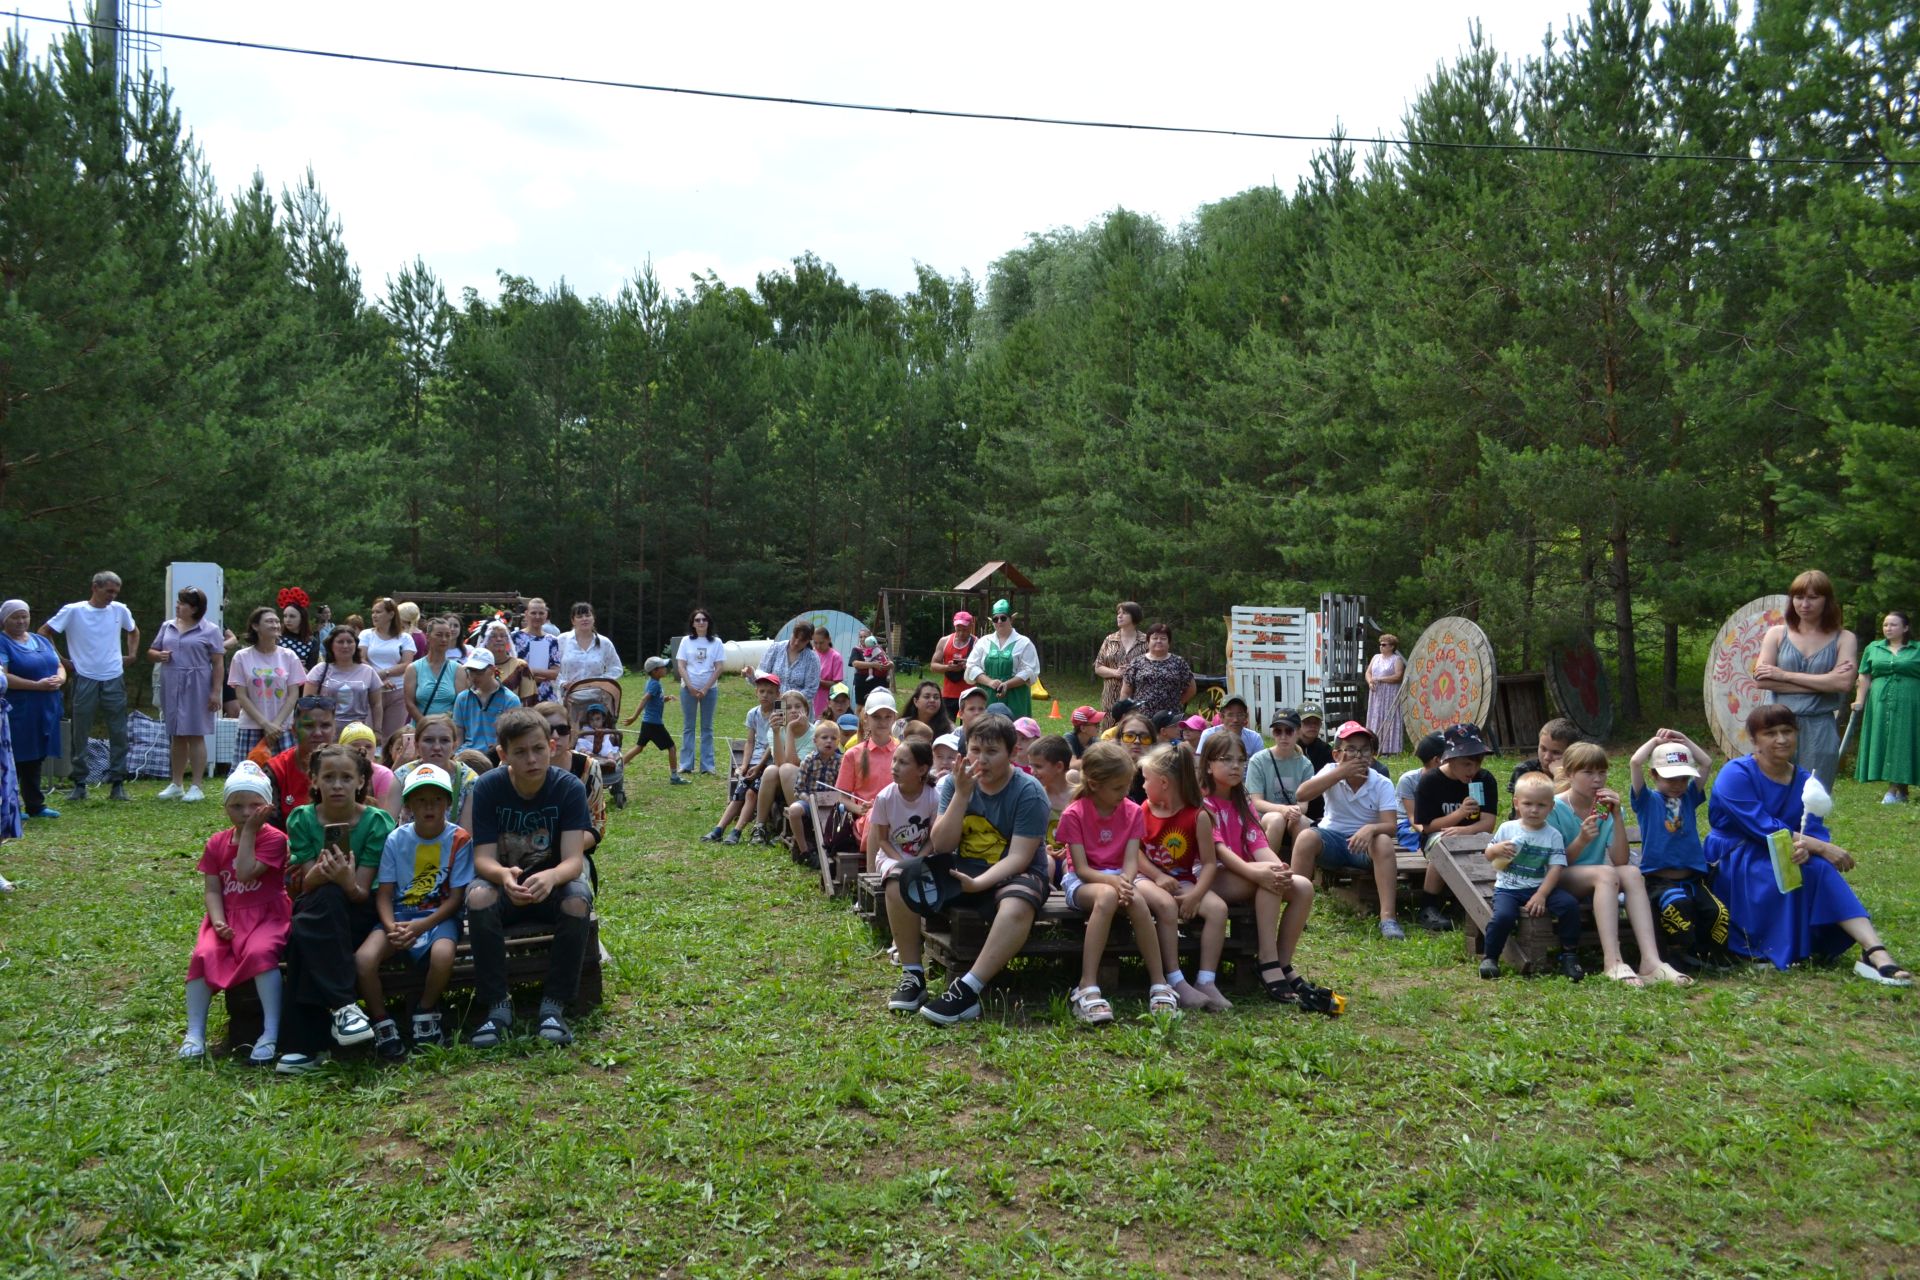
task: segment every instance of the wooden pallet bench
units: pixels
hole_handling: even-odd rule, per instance
[[[1496,871],[1484,855],[1492,837],[1486,833],[1467,835],[1443,835],[1427,846],[1442,879],[1466,911],[1467,920],[1463,935],[1469,959],[1477,959],[1484,953],[1485,933],[1491,922]],[[1526,975],[1549,971],[1559,946],[1551,917],[1530,917],[1523,914],[1518,920],[1501,957],[1504,964]],[[1599,939],[1590,915],[1591,902],[1583,902],[1582,950],[1598,949]],[[1638,863],[1639,830],[1630,825],[1628,831],[1630,862]],[[1620,934],[1623,952],[1634,943],[1622,911]]]
[[[507,975],[510,989],[540,985],[547,975],[553,938],[552,927],[542,922],[510,926],[507,939]],[[262,1013],[254,984],[250,980],[224,992],[229,1021],[227,1039],[229,1049],[256,1040],[262,1028]],[[603,962],[610,958],[599,942],[599,918],[595,912],[588,917],[588,941],[573,1010],[581,1014],[598,1007],[603,997]],[[425,969],[397,956],[384,964],[380,974],[389,1012],[399,1020],[401,1005],[418,997],[424,987]],[[472,991],[475,985],[472,953],[464,924],[447,993],[449,999],[462,991]],[[484,1011],[469,1008],[468,1022],[484,1016]]]
[[[977,957],[990,929],[990,921],[967,909],[923,921],[923,949],[926,960],[956,974],[964,972]],[[1056,886],[1036,918],[1020,957],[1079,958],[1084,950],[1084,916],[1066,906],[1064,895]],[[1258,965],[1256,928],[1251,905],[1230,906],[1222,961],[1235,961],[1231,977],[1242,983],[1253,980]],[[880,874],[862,871],[855,878],[855,912],[883,935],[890,932]],[[1122,914],[1113,923],[1100,967],[1102,986],[1117,982],[1120,960],[1138,956],[1130,920]],[[1200,942],[1198,924],[1181,932],[1179,945],[1183,964],[1196,963]]]
[[[1377,915],[1380,906],[1378,890],[1370,868],[1331,867],[1321,863],[1316,865],[1315,878],[1321,891],[1364,915]],[[1417,887],[1427,871],[1428,859],[1421,854],[1396,847],[1397,875],[1403,883],[1410,882]]]

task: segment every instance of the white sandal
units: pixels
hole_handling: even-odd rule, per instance
[[[1114,1015],[1110,1004],[1096,987],[1078,988],[1073,993],[1072,1002],[1075,1018],[1090,1025],[1100,1025],[1113,1022]]]
[[[1683,987],[1694,985],[1694,979],[1678,970],[1669,964],[1662,962],[1656,968],[1653,975],[1655,981],[1669,983]]]
[[[1181,1011],[1178,999],[1170,985],[1163,983],[1152,985],[1149,990],[1149,1013],[1178,1016]]]

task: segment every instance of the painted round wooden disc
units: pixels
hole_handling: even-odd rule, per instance
[[[1789,597],[1781,593],[1755,599],[1737,609],[1720,628],[1708,653],[1703,684],[1705,715],[1716,742],[1727,760],[1748,754],[1753,747],[1744,723],[1754,708],[1768,701],[1768,694],[1753,681],[1752,674],[1767,628],[1784,622]]]
[[[1486,733],[1497,679],[1493,650],[1483,631],[1471,620],[1449,615],[1430,624],[1407,654],[1407,670],[1401,696],[1403,717],[1410,742],[1455,723],[1473,723]]]
[[[1585,737],[1604,742],[1613,730],[1615,712],[1608,672],[1590,634],[1583,631],[1553,645],[1548,656],[1548,675],[1555,702],[1562,715],[1573,721]]]

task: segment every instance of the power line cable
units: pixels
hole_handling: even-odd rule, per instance
[[[1920,164],[1920,159],[1740,155],[1724,153],[1626,150],[1565,144],[1475,142],[1405,138],[1306,134],[1213,127],[1141,123],[865,103],[656,84],[373,55],[173,32],[147,31],[147,38],[395,67],[766,104],[975,121],[1330,144],[1363,144],[1400,148],[1580,155],[1631,160],[1664,160],[1732,164],[1765,164],[1791,166],[1894,167]],[[85,30],[110,30],[92,22],[11,11],[13,19]]]

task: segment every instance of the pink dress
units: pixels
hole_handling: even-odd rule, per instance
[[[1399,678],[1402,682],[1382,686],[1368,701],[1365,726],[1376,735],[1379,755],[1399,754],[1404,748],[1404,728],[1399,698],[1404,685],[1405,661],[1397,653],[1393,655],[1375,654],[1368,664],[1368,675],[1375,679]]]
[[[821,687],[813,693],[813,713],[816,717],[823,716],[829,707],[831,685],[845,680],[845,664],[843,656],[835,649],[830,648],[821,656],[820,669]]]
[[[234,877],[238,832],[232,828],[216,833],[207,842],[196,870],[221,877],[225,918],[234,935],[230,942],[219,939],[210,922],[204,917],[188,971],[187,981],[202,977],[216,991],[231,988],[279,965],[286,945],[293,908],[283,880],[289,851],[286,836],[279,829],[265,825],[256,836],[256,860],[262,865],[261,875],[249,885]]]

